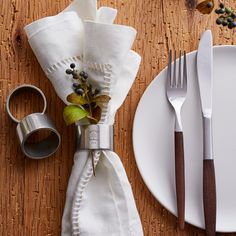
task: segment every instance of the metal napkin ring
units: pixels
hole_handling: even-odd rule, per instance
[[[77,126],[78,145],[78,149],[83,150],[113,150],[113,126],[109,125],[99,124],[95,125],[81,126]]]
[[[40,89],[35,86],[27,84],[24,84],[12,90],[7,99],[6,108],[8,114],[11,119],[18,124],[16,128],[17,133],[22,150],[25,155],[33,159],[40,159],[45,158],[51,155],[56,152],[60,144],[61,140],[60,135],[57,131],[53,123],[49,117],[45,113],[47,107],[47,103],[46,98],[44,94]],[[40,113],[35,113],[28,115],[21,120],[16,119],[12,114],[10,110],[10,106],[11,98],[19,92],[24,92],[22,91],[26,89],[30,89],[34,92],[38,92],[43,99],[44,105],[43,111]],[[40,142],[32,143],[28,142],[30,135],[43,130],[49,131],[50,133],[45,139],[38,141]]]

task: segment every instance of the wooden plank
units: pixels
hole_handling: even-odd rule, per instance
[[[52,1],[48,0],[33,0],[29,1],[19,0],[0,0],[0,92],[0,156],[1,160],[0,183],[0,235],[6,236],[51,235],[60,235],[61,219],[64,205],[67,183],[72,166],[75,140],[73,128],[66,127],[61,116],[64,105],[53,91],[52,86],[46,78],[28,44],[23,28],[27,24],[37,19],[57,13],[69,4],[69,0]],[[197,1],[191,0],[161,0],[157,1],[149,0],[100,0],[98,5],[107,5],[118,9],[117,23],[130,25],[135,27],[138,33],[134,48],[142,57],[142,64],[136,81],[123,106],[119,111],[116,118],[115,135],[116,151],[121,157],[131,183],[146,235],[154,236],[159,235],[204,235],[203,231],[189,225],[186,226],[186,230],[182,232],[177,229],[175,217],[168,213],[152,196],[145,186],[137,169],[133,154],[131,137],[132,131],[132,124],[136,107],[141,96],[147,86],[152,80],[167,64],[167,52],[170,47],[182,48],[189,52],[196,49],[202,31],[209,28],[213,30],[215,44],[236,44],[236,37],[233,30],[222,29],[215,25],[215,15],[204,16],[194,10]],[[5,112],[6,96],[12,88],[23,83],[31,83],[41,88],[46,94],[48,101],[48,113],[55,122],[58,129],[62,136],[62,145],[60,149],[54,156],[44,160],[36,161],[24,157],[21,152],[15,134],[15,124],[9,120]],[[29,105],[32,109],[36,104],[29,101]],[[235,5],[234,0],[228,0],[228,4]]]

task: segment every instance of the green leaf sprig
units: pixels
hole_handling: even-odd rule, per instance
[[[102,109],[103,104],[110,102],[110,98],[108,95],[100,94],[100,90],[92,86],[89,82],[88,74],[83,71],[79,72],[75,67],[75,63],[72,63],[69,69],[66,70],[66,74],[71,75],[75,81],[73,84],[73,90],[75,91],[67,96],[67,100],[71,105],[66,106],[64,110],[63,115],[65,121],[68,126],[74,123],[79,122],[86,125],[98,123],[101,117]]]
[[[83,71],[79,71],[74,67],[76,67],[74,63],[70,64],[70,68],[66,70],[66,74],[71,75],[75,81],[73,84],[73,90],[75,91],[67,96],[67,100],[71,105],[66,106],[63,113],[63,117],[67,125],[70,125],[74,123],[79,122],[79,124],[84,125],[94,124],[98,123],[101,117],[102,110],[102,106],[110,101],[110,97],[104,94],[100,94],[100,90],[92,86],[89,82],[89,77],[87,73]],[[94,154],[92,150],[92,162],[93,172],[95,176]]]

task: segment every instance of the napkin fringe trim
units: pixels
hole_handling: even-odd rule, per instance
[[[74,236],[78,236],[81,234],[80,229],[80,213],[81,205],[83,198],[83,194],[84,190],[88,183],[93,173],[93,170],[91,158],[87,160],[91,162],[89,162],[86,169],[82,175],[81,179],[80,179],[78,184],[76,190],[75,196],[73,201],[71,218],[72,226],[72,235]],[[99,151],[95,152],[94,161],[95,166],[96,166],[100,158],[101,153],[102,152]],[[90,158],[90,154],[88,158]]]
[[[104,81],[100,82],[102,83],[102,92],[107,95],[110,96],[111,96],[111,92],[112,76],[112,70],[113,68],[111,64],[107,63],[99,63],[86,61],[86,68],[92,71],[97,71],[103,73],[103,77]],[[100,123],[106,123],[107,117],[109,113],[109,105],[110,104],[107,103],[103,104],[102,112],[101,116]]]
[[[91,154],[89,154],[88,159],[88,164],[86,164],[86,168],[82,174],[82,176],[79,181],[76,188],[75,195],[74,199],[73,199],[71,216],[72,228],[72,236],[80,236],[82,232],[81,233],[80,222],[80,213],[81,207],[83,200],[83,193],[93,174],[93,170],[91,158]],[[128,214],[128,218],[127,220],[129,221],[128,225],[129,229],[128,230],[127,235],[132,236],[137,236],[134,231],[133,228],[136,223],[131,222],[130,219],[129,207],[127,205],[127,201],[126,203],[126,207]],[[94,161],[95,167],[96,167],[101,157],[101,151],[95,151],[94,154]],[[115,199],[114,194],[112,187],[109,180],[109,184],[113,198],[114,199]],[[118,212],[118,207],[116,203],[115,204],[116,212]],[[119,215],[117,215],[120,224],[121,226],[121,223]],[[111,164],[114,167],[110,161],[109,158],[105,157]],[[123,188],[122,189],[124,196],[126,195]],[[119,235],[123,235],[123,233],[119,231]],[[115,169],[114,168],[116,174],[118,179],[118,175]]]

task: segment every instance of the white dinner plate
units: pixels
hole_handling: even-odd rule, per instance
[[[148,87],[141,99],[136,112],[133,129],[133,143],[136,161],[140,172],[147,186],[156,199],[166,208],[172,213],[176,215],[175,181],[174,160],[174,114],[166,98],[165,85],[167,71],[164,69],[152,82]],[[220,46],[214,48],[214,71],[213,94],[213,145],[215,161],[216,182],[217,190],[217,222],[216,227],[218,232],[231,232],[236,231],[236,46]],[[186,208],[185,213],[186,221],[191,224],[201,228],[205,228],[203,208],[202,178],[203,172],[203,155],[202,122],[196,68],[196,52],[192,52],[187,55],[188,74],[188,88],[187,97],[182,112],[184,139],[185,161]]]

